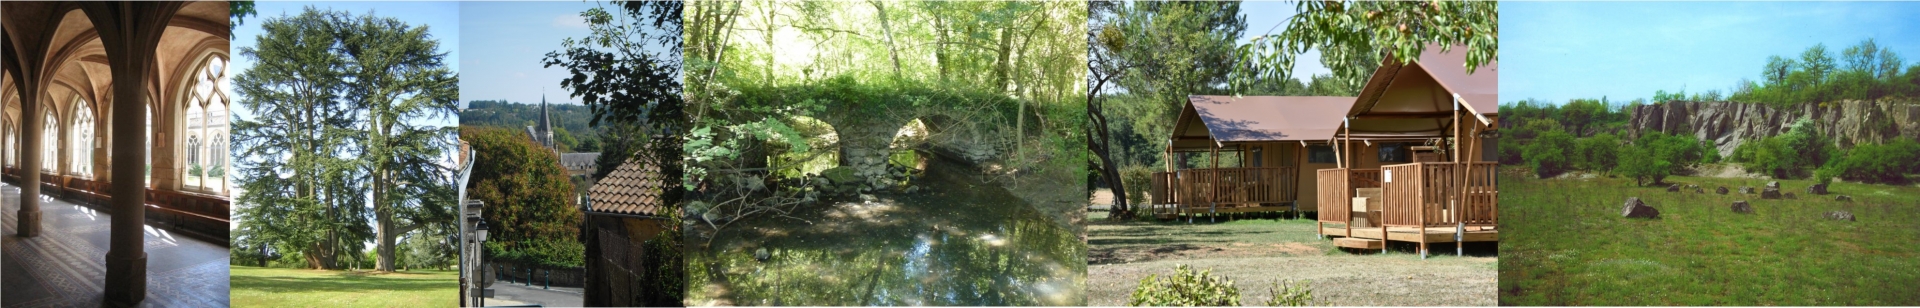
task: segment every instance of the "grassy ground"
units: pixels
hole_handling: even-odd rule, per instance
[[[1190,225],[1184,222],[1110,222],[1102,211],[1089,216],[1089,306],[1123,306],[1140,280],[1150,275],[1172,273],[1177,264],[1187,264],[1199,269],[1212,269],[1215,275],[1231,278],[1242,293],[1242,305],[1259,305],[1271,297],[1267,287],[1284,279],[1310,281],[1316,305],[1360,306],[1365,305],[1420,306],[1486,306],[1495,304],[1496,248],[1489,244],[1469,245],[1466,257],[1457,257],[1449,253],[1421,260],[1410,245],[1394,246],[1384,255],[1378,251],[1356,252],[1335,248],[1329,240],[1316,239],[1313,220],[1245,218],[1207,224],[1203,218]],[[1433,248],[1435,252],[1449,249]]]
[[[249,267],[236,265],[231,267],[231,304],[236,307],[314,307],[333,306],[356,307],[395,307],[454,306],[459,303],[458,271],[430,271],[424,270],[379,274],[364,272]]]
[[[1688,189],[1673,194],[1660,187],[1634,187],[1631,180],[1617,178],[1561,179],[1541,180],[1503,172],[1500,211],[1505,244],[1501,249],[1499,284],[1501,305],[1602,306],[1675,305],[1775,305],[1808,306],[1845,305],[1910,306],[1920,302],[1920,225],[1920,188],[1842,183],[1832,184],[1831,193],[1852,196],[1855,202],[1836,202],[1833,195],[1807,196],[1805,189],[1812,181],[1781,181],[1782,191],[1801,195],[1791,200],[1764,200],[1739,193],[1740,186],[1764,187],[1765,180],[1682,177],[1669,178],[1667,182],[1702,186],[1704,195]],[[1627,219],[1620,216],[1626,198],[1638,197],[1661,212],[1658,219]],[[1822,212],[1847,209],[1857,216],[1857,222],[1824,220]],[[1729,206],[1735,200],[1747,200],[1755,210],[1755,214],[1735,214]],[[1728,186],[1729,195],[1716,195],[1714,187]]]

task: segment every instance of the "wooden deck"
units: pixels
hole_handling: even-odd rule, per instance
[[[1190,169],[1153,173],[1150,191],[1151,201],[1150,210],[1157,216],[1163,217],[1234,213],[1269,212],[1293,210],[1292,203],[1297,199],[1293,190],[1297,181],[1293,167],[1244,167],[1240,168],[1218,168]]]
[[[1318,171],[1317,188],[1321,204],[1349,204],[1358,200],[1356,191],[1365,188],[1378,188],[1381,208],[1370,213],[1377,219],[1355,219],[1353,211],[1321,210],[1317,225],[1319,235],[1335,237],[1335,246],[1367,250],[1383,249],[1387,241],[1419,243],[1422,258],[1429,254],[1429,245],[1437,243],[1456,243],[1456,251],[1462,242],[1498,242],[1497,191],[1493,175],[1496,162],[1448,163],[1418,162],[1384,166],[1380,169],[1323,169]]]
[[[1343,226],[1334,226],[1324,225],[1319,228],[1319,233],[1323,235],[1359,239],[1384,240],[1421,243],[1451,243],[1456,242],[1454,238],[1455,228],[1429,227],[1422,234],[1420,228],[1411,227],[1361,228],[1348,229]],[[1469,227],[1458,242],[1498,242],[1498,230],[1486,227]]]

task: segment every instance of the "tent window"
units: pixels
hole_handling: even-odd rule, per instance
[[[1336,163],[1336,156],[1331,146],[1323,145],[1308,146],[1308,163]]]
[[[1404,143],[1382,143],[1379,152],[1379,161],[1382,163],[1407,163],[1411,162],[1410,144]]]

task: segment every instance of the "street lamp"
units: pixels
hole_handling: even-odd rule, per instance
[[[477,225],[475,234],[477,243],[481,243],[485,242],[488,235],[489,227],[487,223],[482,219]]]

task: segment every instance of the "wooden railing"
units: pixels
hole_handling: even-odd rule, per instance
[[[1417,163],[1383,166],[1383,224],[1389,226],[1402,226],[1409,227],[1426,226],[1431,227],[1452,226],[1458,223],[1474,226],[1488,226],[1497,224],[1497,188],[1494,182],[1494,174],[1497,162],[1475,162],[1465,169],[1466,177],[1463,183],[1459,173],[1461,164],[1446,162],[1432,163]]]
[[[1381,187],[1381,169],[1360,169],[1334,168],[1318,170],[1316,176],[1317,183],[1316,188],[1318,204],[1318,216],[1320,222],[1351,223],[1350,205],[1356,188],[1374,188]]]
[[[1248,205],[1291,202],[1297,200],[1293,189],[1297,180],[1292,167],[1244,167],[1231,168],[1192,169],[1154,173],[1150,190],[1154,204],[1176,205],[1173,207]]]

